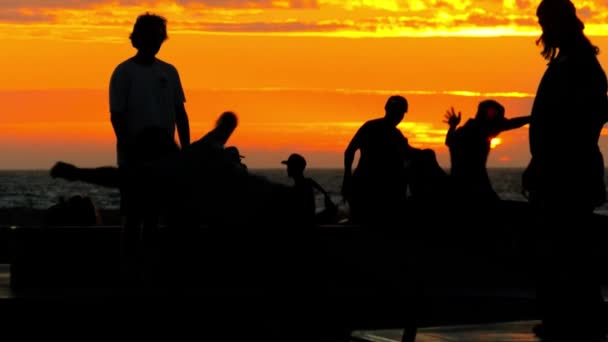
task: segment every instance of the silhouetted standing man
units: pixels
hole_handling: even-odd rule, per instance
[[[142,157],[137,155],[136,137],[147,128],[157,127],[166,131],[169,136],[174,137],[176,125],[182,149],[190,144],[190,139],[188,117],[184,106],[185,98],[178,71],[174,66],[155,58],[162,44],[167,38],[166,19],[157,15],[146,13],[138,17],[130,37],[132,45],[137,51],[136,55],[117,65],[111,77],[109,91],[111,120],[117,140],[117,154],[118,166],[121,173],[121,210],[125,220],[127,246],[138,239],[139,227],[144,214],[137,197],[138,190],[131,186],[128,175],[130,171]]]
[[[549,61],[548,67],[539,85],[533,106],[529,134],[529,140],[532,159],[524,175],[524,185],[530,193],[530,200],[538,219],[540,275],[538,294],[543,321],[541,337],[554,341],[593,341],[603,333],[600,320],[600,308],[602,301],[598,277],[599,267],[594,266],[593,243],[596,239],[596,229],[592,223],[592,213],[595,207],[605,201],[604,171],[603,158],[598,145],[601,129],[608,119],[607,78],[596,56],[599,51],[583,33],[584,25],[577,16],[574,5],[568,0],[543,0],[537,10],[538,21],[542,29],[542,35],[537,42],[543,47],[542,55]]]
[[[408,109],[408,102],[404,97],[396,95],[389,98],[385,105],[385,117],[368,121],[359,129],[349,144],[345,152],[342,194],[349,203],[351,214],[351,220],[356,223],[375,223],[381,221],[394,222],[404,209],[407,191],[407,182],[404,163],[412,158],[414,153],[417,149],[411,147],[397,126],[403,119]],[[360,150],[360,157],[356,170],[351,172],[356,150]]]

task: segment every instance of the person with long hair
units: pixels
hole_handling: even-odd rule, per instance
[[[593,253],[597,230],[593,224],[592,216],[594,208],[605,201],[604,169],[603,158],[598,143],[602,127],[608,120],[607,77],[597,58],[599,51],[584,34],[584,24],[577,16],[575,6],[568,0],[542,0],[537,9],[537,17],[543,33],[536,43],[543,48],[541,54],[549,63],[540,82],[532,108],[529,132],[529,143],[532,159],[524,174],[523,183],[535,216],[534,225],[537,246],[538,284],[537,292],[543,324],[536,331],[544,340],[557,341],[595,341],[602,337],[601,306],[603,302],[598,280],[599,272]]]

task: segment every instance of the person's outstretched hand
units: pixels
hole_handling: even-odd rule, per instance
[[[455,128],[461,121],[461,112],[456,113],[453,107],[452,107],[445,114],[443,122],[448,124],[451,128]]]
[[[51,177],[56,178],[62,178],[68,180],[75,180],[76,170],[77,172],[77,167],[71,164],[59,161],[51,168],[50,173]]]

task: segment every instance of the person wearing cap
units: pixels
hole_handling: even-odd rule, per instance
[[[332,223],[326,221],[331,221],[332,215],[335,217],[337,207],[333,203],[327,191],[313,179],[304,176],[304,171],[306,167],[306,161],[304,157],[297,153],[293,153],[285,160],[280,163],[287,165],[287,175],[294,180],[294,187],[296,194],[296,199],[295,203],[299,212],[307,219],[308,223]],[[323,194],[325,199],[325,210],[317,216],[316,212],[315,195],[314,190],[317,190]]]
[[[343,196],[350,206],[350,220],[354,223],[375,223],[397,220],[404,209],[408,184],[405,169],[405,162],[413,159],[415,154],[419,150],[410,146],[408,140],[397,127],[404,117],[408,109],[408,102],[404,97],[396,95],[390,97],[385,104],[385,113],[384,117],[371,120],[364,123],[355,134],[345,151],[344,158],[344,173],[342,191]],[[356,151],[360,151],[360,158],[357,166],[353,173],[352,168]]]
[[[242,159],[246,157],[242,155],[241,155],[237,147],[233,146],[229,146],[224,149],[224,151],[227,156],[229,160],[235,163],[240,166],[245,170],[247,170],[247,165],[242,162]]]
[[[607,330],[603,315],[603,302],[598,272],[603,269],[593,252],[601,227],[596,227],[593,218],[594,208],[604,203],[606,195],[603,157],[598,143],[603,126],[608,120],[607,77],[597,57],[599,50],[584,34],[584,24],[577,15],[575,5],[570,0],[542,0],[536,12],[542,33],[536,44],[542,47],[541,54],[548,63],[538,87],[532,107],[529,131],[529,145],[532,158],[522,180],[530,191],[529,202],[535,216],[532,232],[537,246],[538,283],[537,294],[542,322],[542,339],[549,341],[600,341]]]
[[[461,119],[461,112],[456,113],[453,107],[447,111],[444,121],[450,126],[446,134],[445,144],[449,147],[451,163],[450,178],[456,188],[456,197],[463,200],[467,205],[472,203],[486,207],[493,207],[498,203],[499,198],[492,185],[488,175],[486,165],[491,147],[491,140],[504,131],[518,128],[530,122],[530,115],[507,119],[505,115],[505,109],[500,103],[491,99],[480,101],[475,117],[459,127]]]

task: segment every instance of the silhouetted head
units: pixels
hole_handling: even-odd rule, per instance
[[[281,162],[282,164],[287,165],[288,176],[294,178],[292,177],[302,176],[306,165],[306,161],[304,157],[298,154],[294,153],[289,156],[288,159]]]
[[[448,192],[448,176],[438,163],[435,152],[431,149],[424,149],[418,151],[414,156],[411,167],[409,188],[413,197],[419,200],[428,200],[435,201],[444,200]]]
[[[168,38],[167,34],[166,25],[167,22],[165,18],[161,16],[153,14],[147,12],[146,14],[140,15],[137,19],[130,37],[132,44],[141,54],[145,54],[147,56],[155,56],[158,52],[163,42]]]
[[[144,129],[136,136],[133,148],[134,155],[134,159],[139,162],[147,162],[156,160],[161,157],[166,156],[179,151],[179,148],[173,137],[163,128],[155,126],[151,126]]]
[[[246,158],[244,156],[240,155],[240,153],[237,147],[233,146],[229,146],[224,149],[225,153],[227,154],[231,161],[233,161],[237,163],[240,163],[242,158]]]
[[[501,104],[494,100],[485,100],[479,103],[478,108],[475,119],[486,122],[496,122],[504,119],[505,115],[505,109]]]
[[[583,34],[584,24],[577,16],[574,4],[569,0],[542,0],[537,9],[538,22],[542,29],[542,36],[536,41],[537,45],[542,45],[543,49],[541,53],[545,59],[552,60],[557,56],[558,49],[573,48],[577,45],[582,44],[578,47],[588,49],[595,54],[599,53],[599,49],[591,44],[589,40]]]
[[[385,105],[385,118],[396,126],[404,118],[405,114],[408,110],[408,102],[403,96],[396,95],[389,97]]]

